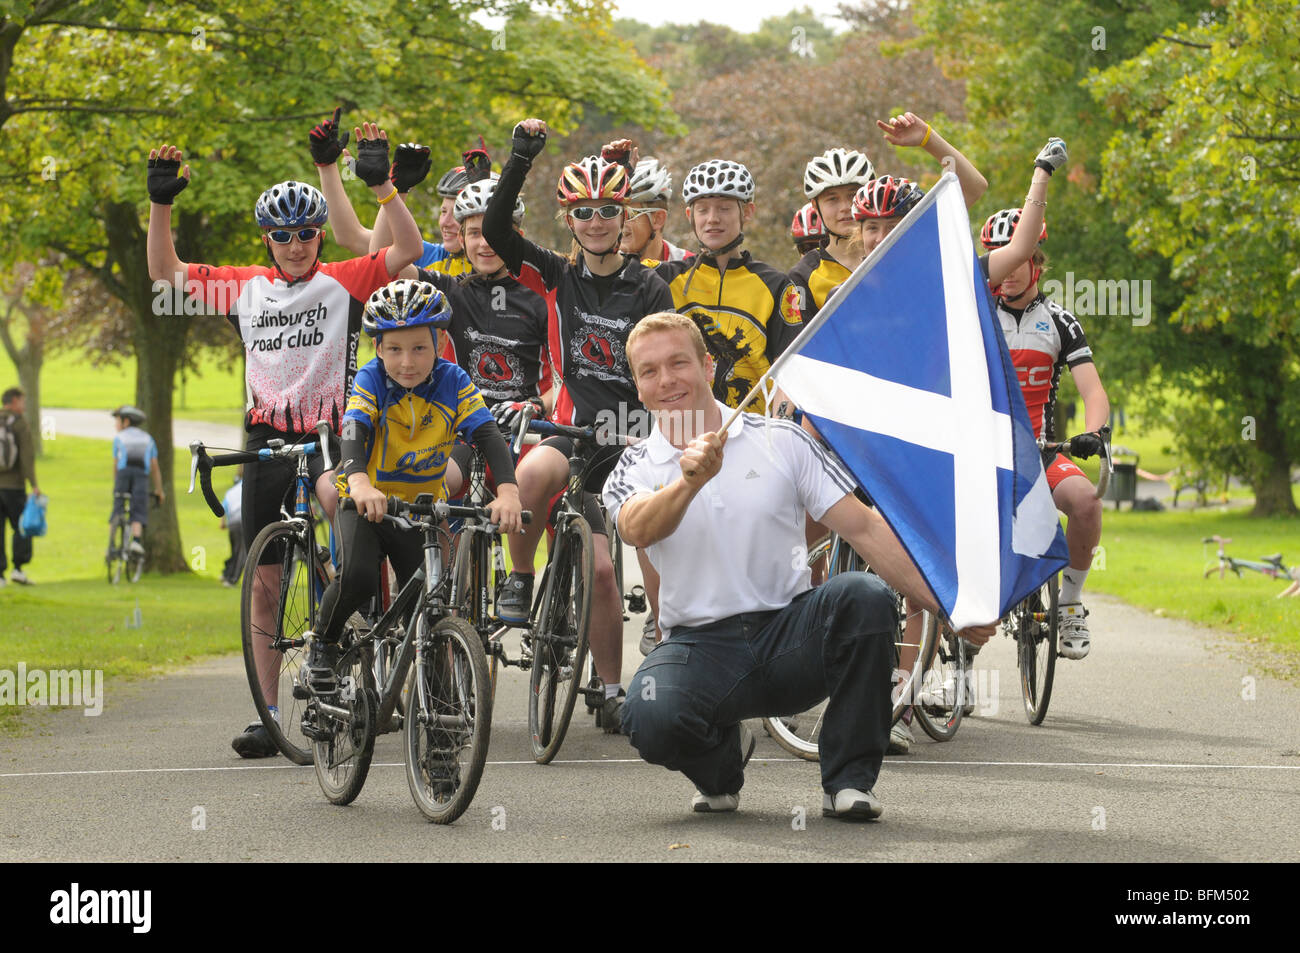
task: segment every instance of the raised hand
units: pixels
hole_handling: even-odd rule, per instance
[[[368,186],[379,186],[389,179],[390,166],[387,134],[374,123],[364,123],[362,127],[353,129],[357,147],[357,157],[354,168],[356,175]]]
[[[390,172],[390,178],[399,193],[406,193],[425,179],[430,171],[432,162],[429,147],[413,143],[403,143],[396,148],[394,159]]]
[[[1035,167],[1043,169],[1050,175],[1068,160],[1068,154],[1065,143],[1061,138],[1054,137],[1049,139],[1036,158]]]
[[[530,162],[544,149],[547,131],[545,122],[535,118],[529,118],[517,124],[513,131],[512,142],[512,148],[513,154]]]
[[[188,186],[191,172],[188,164],[181,167],[183,155],[179,148],[169,145],[163,145],[150,151],[148,163],[147,186],[151,201],[157,204],[172,205],[176,195]]]
[[[322,121],[309,132],[309,145],[314,163],[318,166],[331,165],[336,163],[348,141],[349,134],[345,131],[339,136],[339,121],[341,114],[341,107],[337,107],[330,119]]]
[[[876,120],[877,127],[882,131],[887,142],[898,146],[920,146],[925,139],[928,126],[926,122],[910,111],[885,121]]]

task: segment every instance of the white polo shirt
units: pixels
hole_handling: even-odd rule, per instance
[[[770,420],[770,449],[762,416],[743,412],[729,429],[721,469],[695,496],[674,533],[645,549],[660,576],[659,621],[666,639],[675,626],[707,624],[739,613],[783,608],[812,584],[806,562],[805,513],[817,519],[854,489],[856,483],[842,465],[802,428],[785,420]],[[614,521],[625,501],[653,492],[679,479],[681,450],[674,448],[657,427],[648,439],[627,449],[604,486],[603,499]],[[718,403],[725,419],[732,409]]]

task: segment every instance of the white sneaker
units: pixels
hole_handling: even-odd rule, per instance
[[[133,539],[127,546],[128,554],[137,557],[142,557],[145,553],[145,549],[141,543]]]
[[[910,728],[901,717],[891,728],[886,755],[905,755],[909,753],[913,738]]]
[[[31,585],[32,583],[25,573],[18,569],[14,569],[10,574],[10,581],[17,584],[24,585]]]
[[[693,812],[711,813],[734,812],[738,809],[739,794],[726,794],[710,796],[697,791],[693,799],[692,808]]]
[[[1081,603],[1063,603],[1058,608],[1059,654],[1063,657],[1074,660],[1083,659],[1088,655],[1090,648],[1090,634],[1085,620],[1089,613]]]
[[[4,576],[0,574],[0,588],[4,588],[8,583]]]
[[[973,670],[967,669],[965,682],[966,686],[963,699],[962,712],[963,717],[971,715],[974,710],[975,682]],[[945,709],[951,710],[955,703],[957,692],[957,687],[955,674],[949,674],[943,684],[943,696]]]
[[[871,790],[865,792],[854,789],[842,789],[833,795],[824,794],[822,816],[831,816],[848,819],[857,819],[874,820],[883,814],[883,804]]]

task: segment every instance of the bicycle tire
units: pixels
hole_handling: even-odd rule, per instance
[[[450,824],[464,813],[477,790],[487,758],[492,716],[492,703],[488,692],[486,659],[477,632],[464,619],[446,615],[429,628],[429,617],[424,614],[416,621],[420,652],[407,679],[411,713],[403,725],[406,773],[413,800],[424,817],[437,824]]]
[[[556,756],[566,734],[583,676],[583,666],[587,655],[594,572],[594,546],[589,523],[580,516],[573,516],[555,540],[543,598],[539,602],[532,634],[533,661],[530,674],[529,717],[530,746],[538,764],[547,764]]]
[[[297,765],[312,764],[312,742],[301,730],[301,721],[307,702],[293,697],[293,688],[305,658],[306,643],[303,634],[315,625],[316,603],[313,591],[313,575],[324,571],[315,562],[315,547],[306,550],[301,530],[293,522],[276,522],[262,529],[249,548],[241,595],[241,628],[245,669],[255,706],[266,730],[281,752]],[[275,720],[263,695],[256,665],[257,645],[270,642],[278,656],[279,677],[277,698],[281,719]],[[274,601],[275,632],[253,631],[252,608],[254,593],[261,587],[267,587],[266,597]],[[259,581],[258,569],[263,553],[269,550],[274,553],[273,563],[280,568],[278,589]]]
[[[918,683],[919,689],[913,708],[914,717],[928,736],[937,742],[946,742],[954,737],[964,716],[970,661],[965,641],[949,633],[940,634],[938,620],[930,615],[928,621],[935,650],[931,655]],[[949,677],[953,679],[954,690],[950,706],[945,688]]]
[[[336,671],[341,689],[336,704],[351,709],[352,719],[348,724],[323,715],[309,703],[307,716],[315,721],[315,731],[327,733],[327,738],[313,738],[313,759],[318,783],[327,800],[336,805],[348,805],[359,795],[366,780],[372,760],[376,733],[375,716],[378,709],[378,697],[374,686],[373,665],[369,642],[357,642],[346,633],[343,640],[344,647]]]
[[[1055,574],[1033,592],[1016,608],[1016,622],[1017,660],[1026,715],[1030,725],[1040,725],[1045,717],[1050,702],[1058,650],[1058,617],[1059,585]]]
[[[119,584],[125,565],[125,525],[120,517],[115,517],[110,523],[110,530],[108,550],[106,555],[107,573],[108,582],[113,585]]]

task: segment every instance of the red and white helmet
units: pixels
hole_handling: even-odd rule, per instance
[[[861,187],[874,178],[874,168],[867,156],[856,150],[848,150],[838,147],[829,150],[809,161],[806,165],[803,184],[805,196],[810,199],[815,199],[828,188],[846,185]]]
[[[689,206],[698,198],[712,196],[736,199],[745,203],[753,202],[756,190],[754,179],[745,165],[728,160],[715,158],[696,165],[688,173],[682,187],[683,203]]]
[[[618,163],[611,162],[599,156],[588,156],[566,166],[562,171],[557,188],[557,199],[561,206],[568,206],[582,200],[605,199],[620,203],[627,199],[630,183],[626,168]]]
[[[859,189],[853,200],[853,218],[858,221],[874,218],[890,219],[903,217],[920,202],[925,193],[913,182],[905,178],[884,175],[876,178]]]
[[[817,239],[827,234],[814,203],[808,202],[795,213],[791,225],[790,231],[792,240],[797,244],[810,239]]]
[[[981,231],[980,239],[985,248],[992,249],[1005,246],[1009,243],[1022,214],[1022,208],[1010,208],[998,211],[988,218]],[[1047,237],[1045,220],[1038,240],[1040,244],[1045,241]]]

